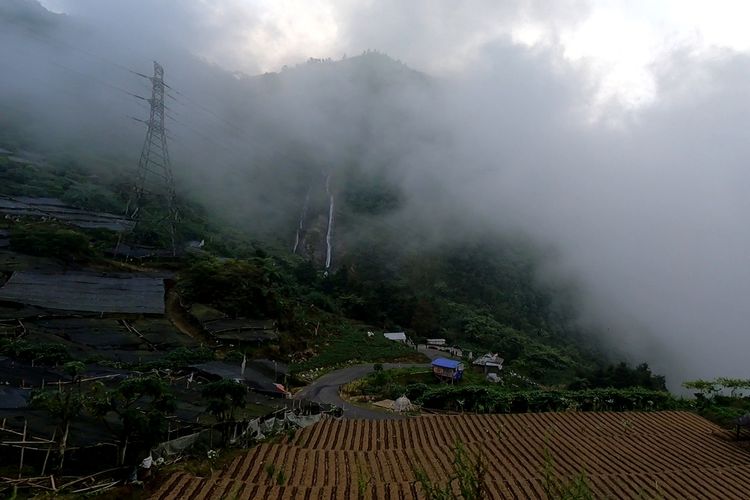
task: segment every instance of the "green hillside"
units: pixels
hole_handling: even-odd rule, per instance
[[[653,378],[647,368],[631,369],[623,364],[616,366],[597,347],[593,333],[577,327],[574,290],[571,286],[543,284],[536,275],[545,255],[529,241],[512,235],[469,240],[456,239],[438,244],[422,242],[420,230],[403,221],[387,220],[387,214],[397,212],[403,202],[398,191],[386,182],[350,168],[339,191],[342,202],[337,210],[338,238],[346,240],[336,246],[334,265],[326,274],[319,263],[291,252],[281,238],[259,239],[232,229],[183,196],[180,240],[203,239],[206,244],[200,252],[142,265],[171,268],[178,271],[177,289],[185,306],[204,303],[233,317],[266,318],[276,320],[282,333],[279,343],[244,349],[246,353],[290,361],[295,372],[359,361],[420,360],[422,355],[381,338],[382,331],[404,331],[416,342],[438,336],[469,353],[497,352],[505,359],[507,367],[539,383],[552,386],[573,385],[577,388],[636,385],[663,390],[663,378]],[[126,202],[127,190],[123,183],[97,177],[82,164],[70,169],[58,165],[32,166],[0,155],[0,176],[3,180],[3,195],[56,196],[80,208],[112,211]],[[5,220],[1,225],[11,231],[11,251],[32,256],[52,258],[70,265],[94,265],[103,268],[120,266],[104,254],[117,240],[111,233],[67,227],[54,222]],[[166,236],[142,227],[137,232],[151,244],[167,245]],[[368,339],[366,331],[378,332],[377,340]],[[147,209],[159,212],[158,199]]]

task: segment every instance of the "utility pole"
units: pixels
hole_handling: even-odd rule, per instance
[[[167,204],[166,215],[160,218],[159,222],[166,222],[169,233],[173,255],[176,254],[176,232],[179,219],[179,211],[177,205],[173,176],[167,144],[167,137],[165,125],[165,108],[166,86],[164,82],[164,68],[154,61],[154,77],[147,77],[152,83],[152,96],[148,101],[150,105],[150,117],[146,122],[147,130],[138,165],[132,194],[126,208],[126,215],[134,221],[134,230],[143,219],[142,205],[144,196],[147,192],[146,186],[149,174],[159,179],[163,185]]]

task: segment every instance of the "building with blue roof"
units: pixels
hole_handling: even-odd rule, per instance
[[[461,380],[464,370],[464,366],[462,362],[445,358],[437,358],[432,361],[432,366],[433,372],[439,379],[454,382]]]

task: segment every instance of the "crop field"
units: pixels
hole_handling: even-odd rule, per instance
[[[487,469],[486,480],[491,498],[546,498],[545,485],[550,477],[566,482],[583,471],[595,498],[747,498],[747,486],[750,482],[750,452],[732,440],[728,433],[698,416],[687,412],[609,413],[570,412],[499,415],[424,416],[409,419],[372,421],[329,419],[299,431],[285,442],[260,445],[234,460],[226,469],[209,478],[202,478],[180,473],[168,478],[153,498],[161,499],[258,498],[342,499],[347,498],[421,498],[421,489],[414,470],[421,469],[436,483],[447,481],[454,473],[453,463],[455,444],[460,441],[471,455],[483,454]],[[550,472],[545,480],[545,466]]]

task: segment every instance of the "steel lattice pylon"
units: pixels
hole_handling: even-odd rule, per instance
[[[154,76],[150,78],[152,85],[152,96],[148,101],[150,105],[150,116],[147,122],[147,130],[137,169],[133,191],[126,208],[126,215],[135,221],[134,230],[142,219],[143,215],[142,204],[149,175],[160,178],[166,191],[167,213],[161,220],[167,223],[173,254],[176,254],[176,233],[179,217],[173,177],[167,143],[167,137],[165,123],[165,108],[166,86],[164,82],[164,68],[154,61]]]

